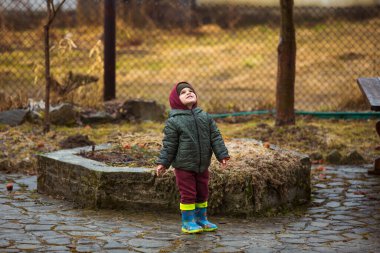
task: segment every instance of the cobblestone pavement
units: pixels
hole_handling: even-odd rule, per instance
[[[307,210],[295,212],[278,217],[243,219],[216,217],[210,218],[221,227],[218,232],[189,235],[179,234],[180,216],[175,214],[161,215],[150,213],[132,213],[105,210],[97,211],[78,209],[68,202],[53,199],[36,193],[36,177],[0,174],[0,252],[135,252],[283,252],[380,252],[380,177],[367,175],[367,167],[343,167],[313,168],[313,200]],[[10,180],[15,180],[14,190],[11,194],[5,190],[5,184]]]

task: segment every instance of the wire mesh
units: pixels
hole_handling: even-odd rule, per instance
[[[118,99],[151,99],[168,106],[168,95],[174,83],[185,80],[193,84],[199,96],[199,105],[211,112],[227,112],[268,109],[275,108],[275,98],[277,63],[277,46],[279,39],[280,14],[278,6],[260,6],[230,1],[152,0],[116,0],[117,7],[116,28],[116,95]],[[366,108],[355,80],[361,76],[379,76],[380,7],[375,5],[371,6],[339,7],[294,7],[297,38],[297,52],[295,104],[297,110],[328,111],[361,110]],[[62,88],[72,79],[82,84],[76,90],[65,93],[53,88],[52,95],[54,102],[67,100],[85,106],[97,106],[102,99],[103,83],[103,44],[104,40],[103,29],[104,0],[66,0],[51,29],[51,62],[53,78]],[[6,98],[17,97],[21,100],[44,98],[44,75],[43,26],[46,22],[46,0],[5,0],[0,2],[0,92]]]

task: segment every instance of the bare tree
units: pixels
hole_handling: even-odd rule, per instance
[[[294,98],[294,92],[296,57],[296,40],[294,23],[293,18],[293,14],[294,0],[280,0],[281,16],[281,22],[280,41],[278,47],[278,70],[277,77],[276,100],[276,126],[287,125],[295,125]]]
[[[47,23],[44,26],[44,41],[45,63],[45,77],[46,81],[45,98],[45,106],[44,129],[45,134],[50,131],[50,113],[49,115],[50,107],[50,90],[51,84],[50,61],[50,47],[49,34],[50,28],[56,16],[63,4],[64,4],[65,0],[61,0],[57,6],[54,4],[54,0],[46,0],[48,15]]]

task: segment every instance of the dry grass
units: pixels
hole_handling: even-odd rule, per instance
[[[132,30],[119,21],[117,32],[117,92],[119,98],[140,98],[153,99],[166,105],[168,93],[175,82],[185,80],[192,82],[200,95],[200,105],[209,111],[218,112],[242,110],[273,109],[275,101],[275,88],[276,82],[278,29],[264,25],[260,25],[232,30],[222,30],[217,27],[206,27],[189,35],[178,31],[152,30],[148,31]],[[323,24],[298,27],[297,32],[298,43],[296,89],[296,108],[306,110],[342,110],[363,109],[363,101],[355,80],[358,76],[374,76],[378,70],[376,60],[380,51],[376,39],[379,35],[380,18],[357,22],[329,21]],[[15,83],[26,88],[30,96],[42,96],[44,84],[39,66],[43,66],[42,33],[37,31],[7,32],[7,40],[0,43],[6,44],[0,60],[0,90],[12,91]],[[96,88],[90,87],[83,89],[82,96],[74,93],[73,98],[77,103],[91,105],[92,101],[100,101],[102,89],[102,69],[93,67],[95,59],[90,56],[90,51],[97,43],[101,34],[100,27],[81,27],[68,30],[53,29],[52,41],[56,46],[68,34],[77,47],[65,54],[60,54],[53,49],[52,62],[52,72],[58,77],[70,71],[99,75],[100,80]],[[38,75],[38,82],[33,83]]]
[[[298,117],[295,126],[274,127],[274,118],[270,117],[254,117],[252,120],[243,124],[239,123],[235,124],[219,124],[221,130],[227,138],[252,138],[273,144],[288,149],[297,151],[309,155],[315,152],[319,152],[325,159],[327,154],[334,150],[338,150],[343,156],[354,150],[358,151],[365,159],[368,163],[372,163],[375,158],[380,155],[380,151],[377,150],[379,138],[375,130],[376,120],[339,120],[315,119],[307,117]]]

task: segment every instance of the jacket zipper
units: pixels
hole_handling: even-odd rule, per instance
[[[198,141],[199,151],[199,160],[198,169],[198,173],[200,173],[201,159],[201,150],[200,139],[198,127],[197,121],[194,113],[193,108],[191,111],[195,122],[197,134]]]

